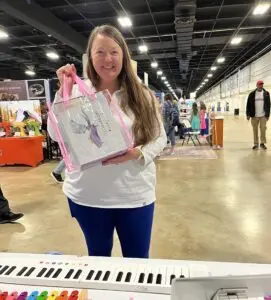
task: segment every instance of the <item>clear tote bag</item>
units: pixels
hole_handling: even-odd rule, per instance
[[[67,91],[67,78],[64,76],[63,89],[63,95],[62,100],[54,104],[54,108],[49,107],[49,117],[57,138],[62,155],[68,171],[79,170],[91,167],[100,162],[119,155],[125,154],[129,148],[133,147],[133,139],[123,119],[123,113],[118,105],[107,90],[96,93],[94,89],[89,88],[76,74],[73,74],[73,78],[82,96],[74,98],[70,98]]]

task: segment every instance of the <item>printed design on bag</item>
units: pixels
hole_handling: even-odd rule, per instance
[[[102,142],[101,138],[98,133],[97,126],[96,124],[92,123],[91,122],[88,114],[84,111],[84,107],[82,107],[80,113],[76,116],[71,119],[70,120],[70,125],[73,132],[73,133],[78,134],[83,134],[87,131],[89,131],[89,137],[92,142],[99,148],[102,147],[103,142]],[[93,117],[93,122],[95,122],[96,123],[94,118]]]

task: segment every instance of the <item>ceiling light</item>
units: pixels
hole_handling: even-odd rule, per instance
[[[46,56],[51,59],[54,60],[58,60],[59,58],[59,56],[56,52],[50,51],[46,53]]]
[[[157,73],[157,75],[162,75],[163,74],[162,70],[158,70]]]
[[[205,78],[205,82],[208,82],[209,81],[208,77],[206,80]]]
[[[170,82],[166,81],[163,83],[167,84]]]
[[[210,78],[213,77],[213,73],[212,75],[211,73],[206,76]]]
[[[221,58],[218,58],[217,62],[220,63],[224,63],[225,62],[225,58],[223,57],[219,57]]]
[[[9,37],[9,35],[4,31],[0,29],[0,39],[5,39]]]
[[[266,13],[270,7],[271,6],[270,3],[264,3],[257,5],[254,10],[253,13],[253,15],[262,15]]]
[[[152,61],[154,62],[151,62],[151,67],[153,68],[157,68],[158,67],[158,63],[156,61]]]
[[[138,48],[141,53],[145,53],[148,52],[148,48],[146,44],[142,44],[141,46],[140,44]]]
[[[242,39],[242,37],[235,37],[231,40],[231,44],[233,45],[237,45],[241,43]]]
[[[161,77],[162,80],[166,80],[166,77],[164,76]]]
[[[217,70],[217,68],[218,67],[214,66],[212,67],[211,68],[212,72],[213,71]]]
[[[130,18],[126,16],[124,17],[119,17],[118,20],[119,24],[123,27],[125,28],[130,27],[132,26],[132,22]]]
[[[26,75],[31,76],[35,76],[36,74],[34,71],[30,70],[26,70],[25,73]]]

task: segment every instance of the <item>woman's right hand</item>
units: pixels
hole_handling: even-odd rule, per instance
[[[76,74],[76,69],[74,65],[75,64],[65,64],[67,65],[63,66],[56,71],[57,76],[60,82],[60,92],[62,96],[63,90],[63,85],[64,75],[66,76],[67,84],[68,91],[69,95],[71,94],[74,82],[74,80],[72,76],[72,74]]]

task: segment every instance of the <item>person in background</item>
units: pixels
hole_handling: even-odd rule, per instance
[[[114,233],[116,229],[121,245],[123,257],[148,258],[151,236],[154,210],[156,182],[156,170],[154,159],[166,147],[166,136],[160,114],[157,108],[157,101],[151,91],[139,81],[136,73],[133,69],[129,50],[124,38],[118,29],[109,25],[103,25],[93,29],[89,39],[86,53],[88,58],[86,69],[88,79],[85,84],[93,88],[98,92],[106,90],[115,97],[126,125],[134,140],[134,145],[126,154],[110,159],[92,167],[77,171],[66,172],[63,188],[63,192],[67,196],[72,217],[76,218],[84,234],[90,256],[111,256]],[[78,89],[78,85],[74,84],[73,76],[76,72],[75,66],[68,64],[56,70],[61,84],[60,89],[56,94],[54,102],[60,101],[63,95],[63,80],[65,75],[67,80],[66,84],[70,97],[74,98],[81,95]],[[48,131],[53,140],[57,139],[49,118],[48,123]]]
[[[199,131],[200,129],[200,118],[199,113],[198,106],[196,102],[194,102],[192,106],[191,118],[190,118],[192,130],[195,131]]]
[[[206,105],[201,100],[200,105],[200,110],[199,114],[200,120],[200,124],[201,136],[204,136],[206,128],[207,128],[206,123],[205,117],[206,115]]]
[[[257,89],[251,92],[248,97],[246,110],[247,120],[251,119],[251,123],[253,128],[254,142],[253,150],[257,150],[259,147],[259,137],[258,130],[260,126],[260,146],[262,150],[267,150],[266,143],[266,128],[267,130],[266,124],[269,119],[270,115],[270,93],[263,88],[264,83],[261,79],[257,83]]]
[[[20,213],[13,213],[10,209],[8,201],[4,196],[0,185],[0,224],[15,222],[16,221],[24,216],[24,214]]]
[[[175,132],[175,126],[178,126],[179,122],[179,111],[177,105],[174,103],[173,98],[171,94],[167,94],[166,96],[165,94],[165,101],[163,111],[163,115],[165,130],[167,135],[168,141],[171,145],[170,151],[168,154],[173,156],[174,152],[176,143]]]
[[[62,177],[62,174],[65,170],[66,166],[64,160],[62,159],[56,167],[51,173],[52,174],[50,174],[53,179],[58,183],[63,183],[64,181]]]

